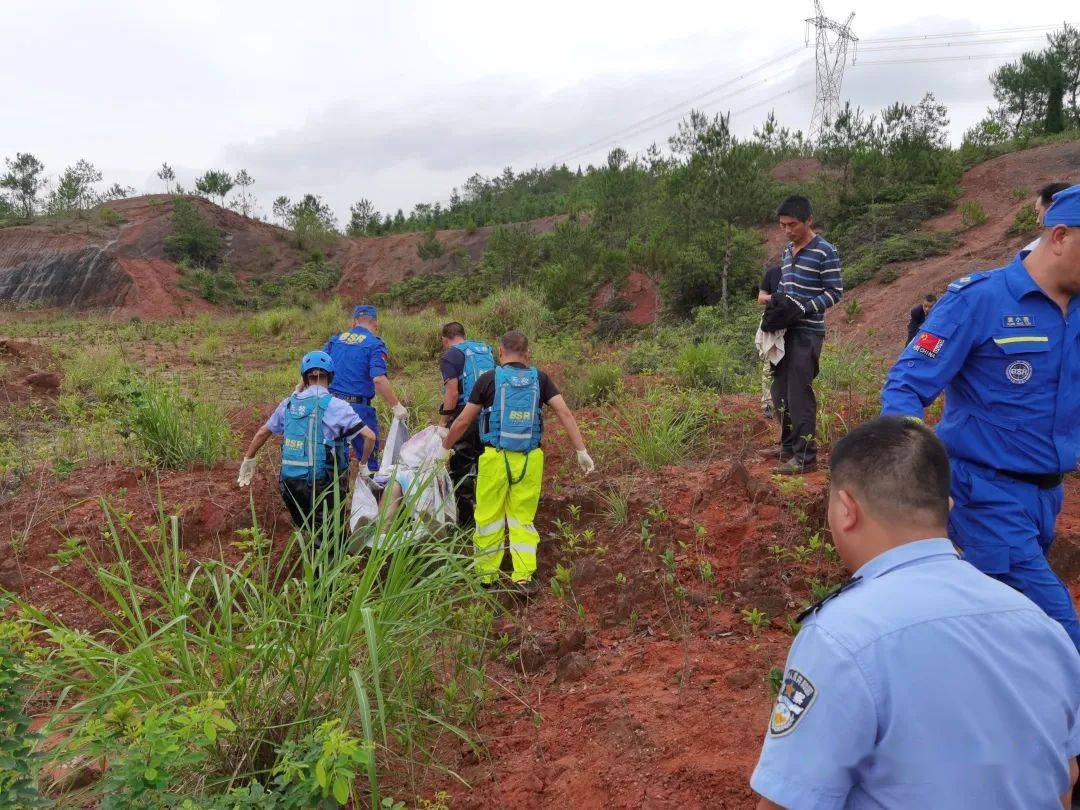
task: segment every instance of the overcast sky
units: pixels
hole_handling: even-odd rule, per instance
[[[275,195],[319,194],[332,203],[343,225],[351,202],[367,196],[383,211],[443,199],[469,175],[544,165],[573,152],[570,165],[599,163],[613,143],[609,136],[672,107],[676,110],[613,140],[632,151],[666,139],[691,98],[803,46],[810,1],[734,4],[671,0],[661,2],[549,0],[543,3],[405,0],[161,2],[2,0],[3,58],[0,62],[0,157],[31,150],[53,175],[82,156],[97,164],[106,177],[148,192],[162,188],[154,173],[164,159],[174,166],[186,187],[206,168],[248,169],[265,216]],[[987,74],[1006,58],[870,66],[869,61],[977,54],[1008,54],[1041,46],[1040,32],[996,35],[1010,41],[977,47],[959,46],[871,52],[869,42],[845,75],[842,96],[871,111],[895,100],[916,101],[929,89],[949,106],[955,139],[992,103]],[[836,5],[830,0],[824,10],[838,19],[855,10],[854,31],[864,39],[911,34],[966,32],[1077,21],[1075,1],[1047,0],[1035,6],[958,0],[948,5],[930,0]],[[813,47],[752,73],[693,105],[711,113],[732,110],[734,129],[748,135],[772,107],[784,125],[806,129],[813,104]]]

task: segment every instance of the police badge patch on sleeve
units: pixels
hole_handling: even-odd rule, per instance
[[[788,669],[778,694],[776,703],[772,711],[769,726],[769,734],[774,737],[783,736],[791,732],[812,705],[816,697],[816,686],[805,676],[794,668]]]

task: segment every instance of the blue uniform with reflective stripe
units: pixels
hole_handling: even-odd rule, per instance
[[[927,539],[893,548],[865,564],[856,574],[860,579],[805,621],[790,650],[781,688],[751,785],[757,792],[786,808],[916,808],[920,809],[1055,808],[1069,784],[1067,758],[1080,753],[1080,657],[1061,628],[1020,593],[984,576],[958,557],[947,539]]]
[[[1076,468],[1080,446],[1080,297],[1073,297],[1067,315],[1034,283],[1020,256],[1001,270],[973,274],[953,282],[889,373],[882,394],[883,414],[923,416],[923,409],[945,390],[945,408],[937,433],[948,449],[953,465],[950,534],[973,565],[1021,590],[1063,624],[1079,648],[1080,628],[1069,592],[1044,559],[1054,535],[1054,523],[1062,503],[1062,488],[1045,489],[1002,475],[999,471],[1039,474],[1069,472]]]
[[[335,372],[330,389],[331,393],[352,397],[363,397],[368,399],[368,403],[350,403],[356,413],[376,434],[376,445],[369,459],[369,466],[373,471],[378,469],[378,442],[379,428],[373,400],[375,395],[374,378],[387,375],[387,349],[381,338],[362,326],[357,326],[328,339],[323,350],[329,354],[334,362]],[[353,447],[359,456],[362,451],[362,438],[356,437],[353,441]]]

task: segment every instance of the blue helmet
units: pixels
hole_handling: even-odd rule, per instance
[[[334,364],[332,359],[329,354],[321,350],[307,353],[302,359],[300,366],[300,373],[302,377],[311,370],[318,369],[325,371],[332,379],[334,372]]]

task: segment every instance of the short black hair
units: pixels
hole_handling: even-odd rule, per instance
[[[777,217],[784,216],[794,217],[802,222],[808,221],[812,215],[812,207],[809,199],[801,195],[790,195],[782,201],[777,211]]]
[[[1069,188],[1070,184],[1066,182],[1052,182],[1042,187],[1038,192],[1038,196],[1044,207],[1050,206],[1053,201],[1053,196],[1059,192]]]
[[[919,421],[906,417],[882,416],[860,425],[836,443],[830,454],[831,487],[851,491],[877,517],[892,522],[909,522],[919,526],[931,526],[944,530],[948,522],[950,486],[949,460],[945,447],[933,432]]]
[[[505,333],[500,340],[500,344],[503,350],[513,353],[519,354],[523,354],[528,350],[529,342],[526,336],[521,331],[512,330]]]
[[[448,322],[442,327],[441,334],[443,338],[451,339],[459,337],[463,339],[466,335],[464,326],[459,322]]]
[[[928,303],[932,303],[936,302],[937,298],[936,294],[931,293],[927,293],[924,297],[924,301]]]

